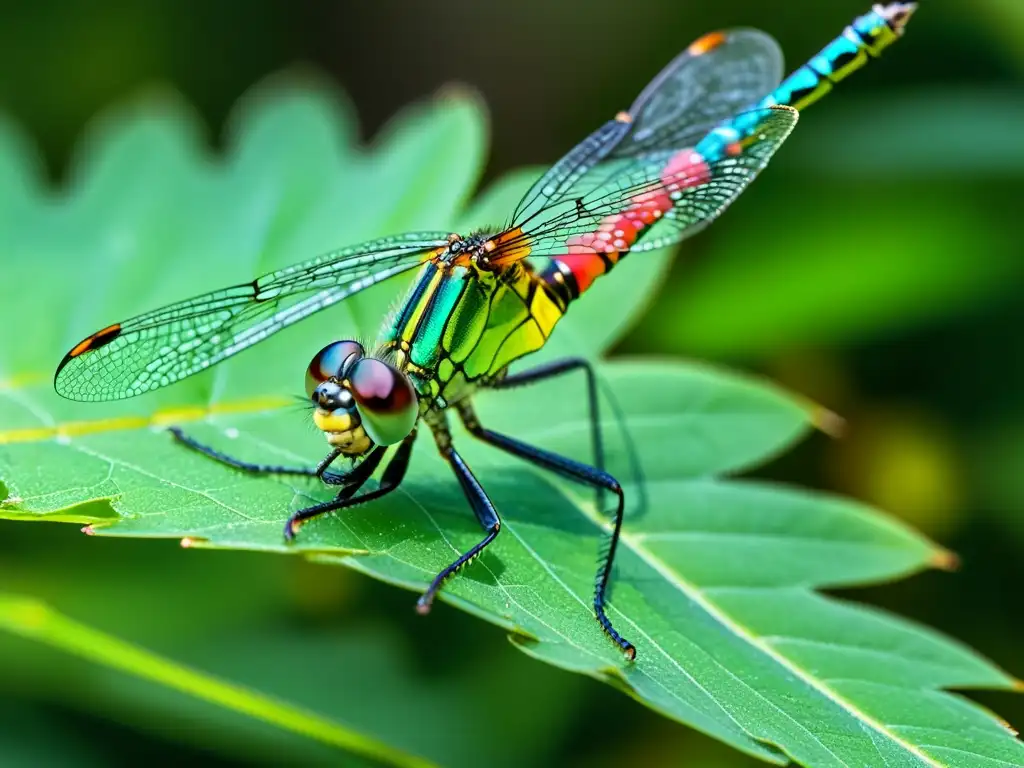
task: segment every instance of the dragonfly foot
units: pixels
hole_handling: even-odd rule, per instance
[[[287,543],[294,541],[296,535],[302,523],[293,517],[287,520],[284,529],[284,537]]]
[[[430,590],[423,594],[417,601],[416,606],[416,610],[419,615],[426,615],[430,613],[432,605],[434,594],[433,590]]]
[[[620,649],[630,663],[636,660],[636,650],[634,645],[620,635],[612,625],[605,612],[604,605],[603,596],[596,596],[594,605],[596,617],[604,631],[608,636]]]

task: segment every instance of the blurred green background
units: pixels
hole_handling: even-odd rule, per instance
[[[902,42],[808,113],[767,172],[716,226],[682,246],[669,280],[644,321],[620,344],[620,354],[685,355],[760,372],[838,412],[848,423],[842,440],[815,437],[759,474],[853,495],[901,516],[961,556],[959,573],[932,573],[850,595],[938,627],[1019,675],[1024,674],[1024,624],[1019,591],[1024,582],[1024,361],[1017,336],[1024,323],[1024,249],[1017,227],[1024,208],[1024,5],[1017,0],[926,0]],[[635,0],[344,2],[68,1],[0,4],[0,109],[38,140],[49,175],[59,184],[86,121],[104,107],[158,84],[177,89],[200,111],[217,146],[231,105],[255,80],[296,64],[325,72],[350,94],[368,138],[400,107],[456,80],[480,90],[492,114],[492,150],[485,181],[515,167],[549,163],[634,97],[659,68],[703,31],[735,25],[759,26],[780,40],[791,68],[810,56],[868,6],[864,0],[830,2]],[[416,618],[407,594],[341,569],[239,552],[182,554],[174,543],[86,539],[73,527],[7,524],[0,542],[0,578],[6,588],[42,597],[76,618],[188,663],[297,701],[407,746],[427,744],[448,763],[610,765],[636,762],[739,767],[752,761],[647,710],[608,687],[528,660],[504,641],[501,631],[443,605],[426,621]],[[156,756],[223,763],[327,763],[338,758],[329,749],[26,643],[0,637],[0,752],[4,765],[133,765]],[[1024,701],[1009,694],[971,693],[1019,728],[1024,722]]]

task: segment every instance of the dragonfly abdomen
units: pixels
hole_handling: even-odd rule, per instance
[[[670,155],[661,173],[661,182],[633,196],[623,210],[605,216],[594,231],[571,237],[566,241],[566,254],[554,257],[540,277],[566,304],[584,293],[598,277],[609,272],[628,251],[636,244],[647,229],[656,223],[673,208],[685,189],[706,184],[711,178],[710,167],[702,154],[691,148]]]
[[[743,141],[748,140],[758,129],[763,109],[781,106],[791,107],[801,111],[822,98],[832,90],[833,86],[864,66],[870,59],[878,56],[901,36],[903,27],[916,6],[912,3],[891,3],[884,6],[876,4],[871,12],[859,17],[810,60],[791,74],[774,90],[749,110],[723,122],[698,143],[696,149],[710,161],[740,150]]]
[[[828,93],[834,85],[865,65],[869,59],[877,57],[901,36],[904,25],[914,9],[915,3],[876,4],[870,12],[858,18],[815,56],[785,79],[777,89],[759,103],[759,107],[786,105],[802,110]]]
[[[672,152],[653,151],[637,156],[637,160],[661,169],[631,196],[623,197],[622,207],[603,216],[592,230],[566,238],[564,254],[555,254],[541,277],[566,305],[585,292],[597,278],[611,270],[626,253],[637,250],[651,250],[678,241],[682,226],[676,223],[680,201],[701,212],[699,225],[686,228],[689,235],[708,223],[731,202],[732,197],[719,197],[713,186],[742,163],[730,160],[760,151],[758,147],[774,137],[780,143],[792,126],[777,113],[782,110],[802,110],[828,93],[835,84],[852,74],[898,39],[915,7],[915,3],[893,3],[875,5],[872,11],[856,19],[843,32],[760,101],[715,126],[692,147]],[[692,57],[701,57],[729,42],[729,33],[710,33],[693,44],[689,51]],[[586,216],[587,199],[578,200],[580,220]],[[770,154],[762,159],[747,158],[760,169]],[[632,116],[623,112],[625,122]]]

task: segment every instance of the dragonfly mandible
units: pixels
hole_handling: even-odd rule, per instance
[[[262,277],[161,308],[104,328],[78,343],[63,359],[54,375],[56,392],[73,400],[96,401],[133,397],[175,383],[260,342],[277,331],[380,282],[418,268],[421,274],[370,350],[354,341],[334,341],[316,353],[306,372],[306,393],[314,405],[313,419],[331,447],[327,457],[314,468],[263,466],[238,461],[171,430],[182,444],[245,472],[310,475],[338,489],[335,499],[297,511],[287,519],[284,536],[290,541],[310,518],[379,498],[403,482],[420,424],[431,430],[439,452],[451,467],[484,532],[483,539],[438,573],[416,604],[426,614],[443,584],[484,550],[502,528],[499,513],[453,443],[447,420],[452,411],[474,437],[552,472],[616,497],[609,543],[596,575],[593,609],[602,629],[631,661],[636,647],[619,633],[606,613],[608,585],[623,522],[625,497],[621,484],[602,467],[595,374],[588,360],[571,358],[510,374],[509,365],[542,347],[569,306],[628,254],[659,249],[688,237],[713,221],[759,173],[796,125],[798,113],[899,38],[916,4],[888,2],[859,17],[821,51],[782,82],[782,55],[776,42],[764,32],[745,28],[701,36],[657,75],[628,109],[605,123],[558,161],[526,194],[502,231],[486,230],[465,236],[443,232],[408,233],[345,248]],[[485,428],[471,406],[474,392],[519,387],[574,371],[585,372],[597,466],[590,466]],[[348,472],[330,472],[329,467],[342,456],[353,460]],[[376,489],[363,488],[383,463]]]

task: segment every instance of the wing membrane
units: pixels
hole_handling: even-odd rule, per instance
[[[564,199],[553,203],[519,226],[521,233],[517,238],[502,238],[500,250],[525,252],[523,245],[528,243],[530,256],[546,256],[614,250],[620,253],[651,250],[664,247],[688,237],[714,220],[759,173],[792,130],[798,119],[797,111],[788,107],[772,107],[740,114],[753,132],[735,151],[712,161],[678,165],[678,158],[690,150],[664,149],[647,153],[624,164],[602,185],[575,199]],[[634,241],[616,242],[614,233],[622,228],[624,218],[654,203],[659,217],[641,230]],[[586,239],[598,237],[603,231],[611,234],[611,248],[595,247]],[[495,252],[491,258],[500,261],[501,253]]]
[[[762,168],[796,123],[794,110],[766,109],[747,117],[757,129],[743,140],[741,152],[712,156],[699,168],[679,168],[678,157],[717,125],[761,98],[777,85],[782,75],[782,56],[771,37],[751,29],[706,35],[670,63],[641,93],[629,110],[596,131],[556,164],[524,197],[513,215],[512,230],[499,246],[510,261],[526,255],[560,255],[568,248],[588,249],[581,239],[597,237],[599,228],[612,229],[650,200],[659,201],[658,218],[617,251],[650,250],[679,240],[713,220]],[[415,233],[354,246],[260,278],[149,312],[107,328],[82,341],[64,358],[55,375],[55,387],[62,396],[78,400],[124,399],[163,387],[200,371],[260,341],[279,330],[376,283],[416,267],[447,245],[447,233]]]
[[[54,379],[57,392],[70,399],[88,401],[125,399],[163,387],[196,373],[255,344],[287,326],[386,279],[414,268],[448,245],[447,233],[428,232],[381,239],[336,251],[266,275],[248,283],[236,285],[151,311],[97,332],[71,350],[58,368]]]
[[[671,146],[681,148],[693,146],[721,121],[749,108],[779,85],[783,75],[783,56],[777,42],[764,32],[752,29],[738,29],[725,32],[712,33],[701,38],[673,60],[641,93],[628,111],[633,117],[633,130],[615,152],[616,156],[634,156]]]
[[[778,44],[766,34],[752,28],[707,34],[698,40],[666,66],[639,95],[625,116],[610,121],[593,133],[551,168],[525,195],[513,215],[513,226],[517,226],[542,210],[563,200],[573,201],[591,193],[647,155],[673,148],[677,150],[693,146],[720,122],[753,105],[777,86],[783,76],[783,58]]]

